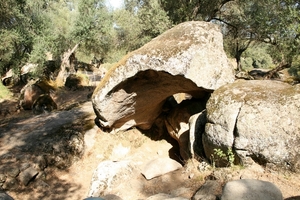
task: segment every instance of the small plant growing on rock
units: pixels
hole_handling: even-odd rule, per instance
[[[218,162],[218,163],[223,162],[227,163],[227,167],[228,166],[232,167],[234,164],[235,157],[233,152],[232,149],[233,148],[228,147],[227,152],[223,152],[223,150],[219,149],[214,149],[214,153],[211,156],[212,163],[213,167],[215,167],[215,163]]]

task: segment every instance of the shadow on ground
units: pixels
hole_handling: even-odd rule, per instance
[[[295,197],[291,197],[284,199],[287,200],[300,200],[300,196],[293,196]]]
[[[11,117],[5,115],[0,121],[0,173],[1,179],[0,186],[8,192],[12,191],[15,200],[22,199],[80,199],[73,196],[74,191],[80,189],[81,185],[74,184],[60,176],[60,170],[66,173],[68,169],[75,161],[80,159],[84,151],[84,134],[86,129],[93,127],[93,120],[94,116],[91,101],[78,103],[78,98],[76,104],[69,109],[65,110],[56,111],[39,115],[33,115],[31,111],[22,111],[22,113]],[[0,106],[7,105],[7,102],[1,102]],[[30,168],[29,175],[24,172]],[[30,178],[23,178],[30,175]]]

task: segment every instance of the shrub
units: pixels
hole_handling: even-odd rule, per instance
[[[259,44],[261,45],[255,45],[249,48],[245,51],[243,55],[243,59],[241,60],[242,68],[245,69],[258,68],[262,68],[266,69],[271,68],[274,66],[273,61],[269,53],[268,52],[268,46],[264,44]]]
[[[217,161],[218,165],[222,163],[227,163],[227,167],[228,166],[232,167],[234,165],[235,157],[233,152],[231,148],[229,147],[228,146],[227,152],[222,151],[224,150],[218,149],[214,149],[214,154],[211,155],[212,159],[211,159],[213,163],[214,168]]]

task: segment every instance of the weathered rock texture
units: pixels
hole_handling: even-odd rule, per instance
[[[195,159],[202,160],[198,158],[203,158],[206,156],[205,155],[202,142],[202,136],[205,130],[206,118],[206,110],[203,110],[202,112],[192,115],[189,119],[189,147],[188,149],[190,153],[192,158],[197,158]]]
[[[94,173],[92,179],[89,194],[90,197],[98,197],[111,189],[112,182],[116,180],[113,179],[119,178],[117,179],[122,180],[122,176],[126,176],[131,170],[131,168],[128,161],[124,161],[116,162],[108,160],[107,160],[100,163]]]
[[[300,120],[299,116],[300,112],[300,85],[293,86],[280,82],[275,81],[259,80],[247,81],[241,80],[221,87],[214,92],[207,103],[207,123],[205,127],[205,133],[203,137],[203,143],[206,156],[210,158],[213,153],[214,149],[221,149],[225,152],[228,147],[232,147],[238,156],[243,162],[250,158],[261,164],[273,163],[278,166],[283,166],[290,169],[300,171]]]
[[[198,190],[193,196],[191,199],[192,200],[215,200],[220,198],[218,198],[222,192],[222,184],[219,182],[215,180],[207,180]]]
[[[161,114],[166,99],[171,96],[178,93],[186,93],[191,95],[195,98],[205,98],[212,91],[223,85],[234,81],[233,67],[229,64],[223,48],[223,44],[222,35],[217,25],[199,21],[197,22],[186,22],[178,25],[162,34],[145,45],[141,48],[127,55],[109,71],[94,92],[92,99],[94,109],[97,116],[97,123],[104,128],[124,130],[134,126],[144,129],[149,129],[152,125],[157,117]]]
[[[273,183],[265,181],[250,179],[245,179],[241,180],[238,180],[227,182],[224,187],[221,200],[256,200],[260,199],[267,200],[283,200],[283,197],[281,191]]]
[[[151,179],[165,174],[179,169],[182,167],[181,164],[174,160],[169,158],[159,158],[154,160],[153,160],[146,164],[144,168],[141,173],[142,173],[147,180],[149,180]]]
[[[168,194],[161,193],[157,194],[156,194],[147,198],[146,200],[189,200],[186,198],[180,197],[176,197],[172,195]]]
[[[3,200],[13,200],[13,198],[4,192],[0,191],[0,199]]]
[[[20,95],[20,105],[23,109],[28,110],[32,109],[32,106],[37,98],[41,95],[44,94],[44,91],[39,87],[34,84],[30,83],[29,83],[21,90]]]
[[[173,138],[177,140],[180,148],[180,153],[181,157],[185,160],[188,160],[193,155],[193,151],[194,147],[191,148],[191,143],[194,143],[195,139],[190,140],[190,125],[189,120],[191,116],[197,113],[199,113],[205,109],[205,102],[189,100],[186,100],[176,106],[172,109],[171,110],[166,117],[165,122],[167,129],[169,133]]]
[[[35,114],[39,114],[44,111],[49,111],[49,112],[55,109],[57,109],[57,105],[56,104],[53,100],[50,94],[51,92],[55,91],[55,87],[51,85],[46,81],[36,80],[38,81],[31,81],[24,86],[20,92],[19,103],[20,107],[21,107],[26,110],[30,110],[32,109],[38,112]]]

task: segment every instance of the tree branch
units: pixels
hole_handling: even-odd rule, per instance
[[[285,63],[284,61],[282,62],[275,68],[267,72],[266,73],[263,77],[265,79],[269,79],[276,78],[274,77],[277,72],[283,70],[283,69],[291,67],[290,63]]]
[[[236,30],[237,30],[239,29],[235,26],[219,18],[215,17],[213,17],[213,19],[212,17],[210,21],[215,20],[219,21],[235,29]]]
[[[64,53],[61,64],[59,73],[56,79],[56,83],[59,87],[60,86],[64,84],[64,76],[66,69],[66,67],[70,67],[71,65],[70,61],[70,57],[75,51],[79,45],[79,43],[77,43],[73,48],[73,49],[68,51]]]

